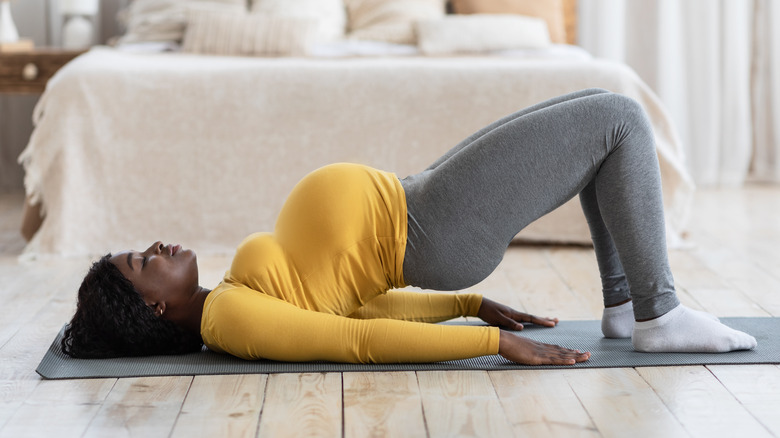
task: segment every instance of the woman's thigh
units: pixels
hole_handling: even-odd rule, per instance
[[[463,148],[493,130],[517,118],[535,111],[546,108],[553,105],[567,101],[596,94],[609,93],[607,90],[596,88],[590,88],[555,97],[533,105],[503,117],[482,128],[465,139],[451,149],[429,166],[428,170],[435,168]]]
[[[488,131],[426,171],[405,178],[402,183],[406,192],[409,217],[408,241],[404,264],[404,275],[407,283],[426,288],[445,290],[461,289],[481,281],[496,268],[513,236],[530,223],[561,205],[579,193],[593,177],[608,154],[634,136],[646,136],[648,123],[641,107],[634,100],[612,93],[597,93],[552,104],[514,118]]]

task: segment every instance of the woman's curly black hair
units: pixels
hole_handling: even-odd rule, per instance
[[[171,354],[179,354],[201,350],[202,340],[199,335],[185,330],[172,322],[156,316],[151,308],[146,305],[138,291],[110,260],[111,254],[107,254],[93,264],[79,288],[77,310],[65,332],[61,344],[62,351],[69,356],[79,358],[99,358]]]

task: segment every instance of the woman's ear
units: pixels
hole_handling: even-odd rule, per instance
[[[163,302],[158,302],[160,303],[155,303],[147,304],[153,311],[155,315],[155,316],[160,317],[164,314],[166,307],[165,303]]]
[[[166,306],[165,302],[161,302],[154,305],[154,312],[157,317],[162,317],[165,311],[166,307]]]

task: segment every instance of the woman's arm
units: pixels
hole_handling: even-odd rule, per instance
[[[351,315],[352,318],[388,318],[429,322],[439,322],[461,316],[476,316],[491,325],[510,330],[523,330],[523,323],[530,323],[553,328],[558,322],[558,318],[545,318],[517,311],[510,307],[485,298],[478,294],[437,294],[400,291],[390,291],[386,294],[379,296]],[[528,364],[546,364],[565,365],[588,360],[591,354],[542,343],[501,331],[500,336],[498,353],[511,361]]]
[[[451,326],[383,319],[362,320],[305,310],[283,301],[245,288],[237,288],[222,293],[209,304],[204,312],[203,337],[207,345],[215,345],[218,349],[245,359],[258,359],[263,358],[282,361],[301,361],[324,360],[337,362],[368,363],[430,362],[468,358],[499,353],[499,330],[493,327]]]
[[[566,364],[587,360],[589,354],[532,341],[500,330],[494,327],[452,326],[384,319],[361,320],[300,309],[283,301],[246,288],[238,288],[222,293],[210,303],[204,313],[203,336],[208,347],[215,344],[218,349],[245,359],[269,359],[283,361],[304,361],[323,360],[336,362],[375,363],[431,362],[462,359],[486,355],[497,354],[515,362],[531,364]]]
[[[523,330],[523,323],[531,323],[549,327],[553,327],[558,323],[558,318],[543,318],[517,311],[509,307],[486,298],[479,294],[424,293],[405,291],[389,291],[385,294],[378,296],[348,316],[351,318],[366,319],[385,318],[424,322],[439,322],[463,316],[476,316],[491,325],[510,330]]]
[[[444,321],[463,316],[477,316],[483,299],[480,294],[423,293],[419,292],[390,290],[385,294],[376,297],[348,316],[357,319],[372,319],[385,318],[401,320],[434,323]]]

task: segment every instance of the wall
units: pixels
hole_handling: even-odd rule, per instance
[[[13,95],[5,94],[0,96],[0,192],[21,191],[23,186],[23,170],[16,162],[19,155],[26,145],[33,128],[31,121],[33,109],[38,99],[36,95]],[[33,39],[37,47],[49,46],[55,47],[60,45],[60,37],[59,0],[11,0],[12,15],[20,36]],[[98,31],[95,43],[102,43],[120,31],[115,19],[116,13],[124,4],[126,0],[100,0],[100,11],[97,21]]]

